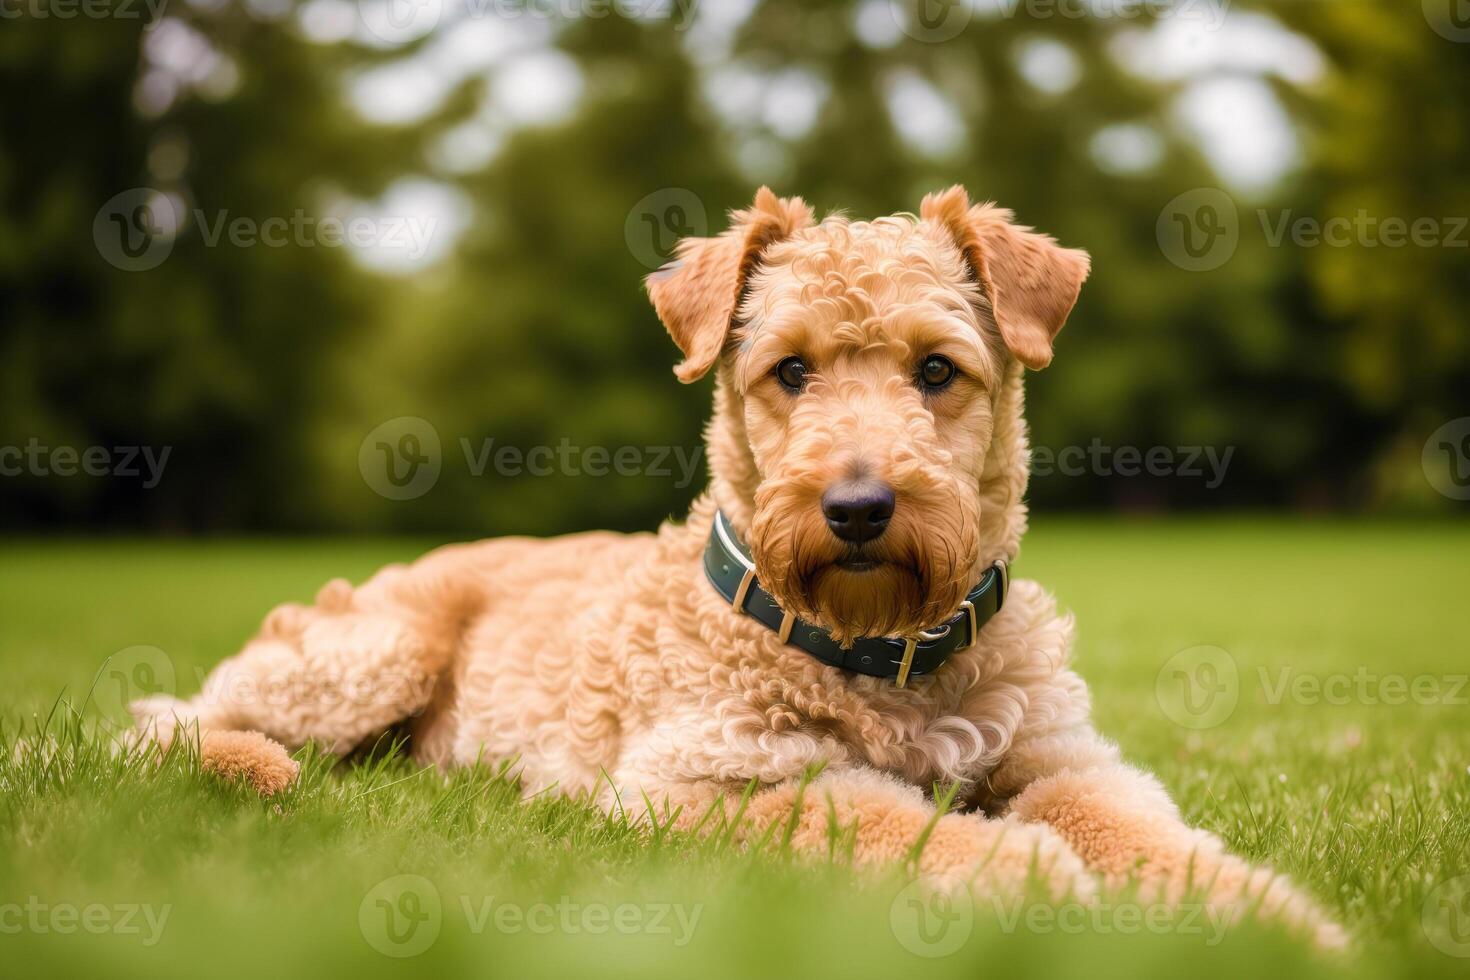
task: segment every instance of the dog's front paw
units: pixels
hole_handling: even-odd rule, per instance
[[[993,820],[970,814],[955,814],[942,819],[926,845],[920,863],[920,871],[939,882],[965,882],[977,897],[1022,897],[1039,889],[1049,900],[1091,902],[1098,893],[1098,879],[1063,838],[1047,826],[1012,820]]]
[[[300,773],[300,764],[291,758],[284,746],[257,732],[231,731],[205,732],[200,741],[200,763],[202,768],[230,782],[244,782],[263,797],[270,797],[293,784]]]
[[[259,732],[230,730],[201,730],[201,715],[190,703],[168,696],[158,695],[134,701],[129,707],[137,725],[129,735],[133,744],[143,746],[154,745],[167,750],[179,735],[191,742],[196,740],[201,768],[232,782],[244,782],[264,797],[269,797],[291,785],[299,775],[300,765],[292,759],[284,746]]]

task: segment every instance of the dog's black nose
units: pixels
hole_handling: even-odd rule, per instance
[[[895,510],[895,495],[891,487],[879,482],[864,481],[839,484],[829,488],[822,496],[822,509],[830,529],[840,539],[856,545],[878,538],[885,530]]]

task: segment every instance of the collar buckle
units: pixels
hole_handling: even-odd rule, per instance
[[[916,649],[918,640],[917,636],[910,636],[904,639],[905,647],[902,659],[899,664],[899,670],[895,680],[895,688],[905,688]]]
[[[973,646],[978,636],[978,627],[976,611],[974,605],[970,600],[966,599],[961,604],[961,612],[966,615],[968,626],[968,634],[965,644],[958,649],[963,650]]]
[[[1010,583],[1008,565],[1006,560],[997,558],[992,565],[995,570],[999,579],[998,583],[997,612],[1002,605],[1009,592]]]
[[[755,581],[756,573],[754,568],[748,568],[744,573],[732,601],[732,608],[738,614],[743,614],[745,610],[745,604],[752,585]]]

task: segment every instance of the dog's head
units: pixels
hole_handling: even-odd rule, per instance
[[[835,216],[818,223],[800,198],[780,199],[764,187],[721,236],[681,241],[677,260],[647,279],[657,313],[685,356],[675,374],[688,383],[718,365],[716,412],[707,431],[714,496],[750,544],[761,583],[787,609],[828,628],[837,639],[914,633],[951,615],[991,560],[1014,555],[1025,521],[1026,441],[1020,414],[1020,367],[1043,368],[1089,269],[1089,256],[1012,223],[1010,213],[989,205],[972,206],[963,188],[925,197],[919,216],[901,215],[862,223]]]

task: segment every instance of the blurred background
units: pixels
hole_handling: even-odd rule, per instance
[[[679,386],[669,370],[677,358],[639,283],[683,234],[717,233],[760,184],[862,217],[916,209],[923,193],[956,182],[1094,257],[1094,272],[1047,371],[1029,377],[1029,414],[1039,458],[1031,496],[1037,510],[1261,510],[1446,513],[1470,496],[1470,117],[1470,5],[1463,0],[859,0],[0,0],[0,525],[14,530],[227,531],[409,531],[466,535],[648,527],[684,508],[705,480],[698,446],[710,385]]]

